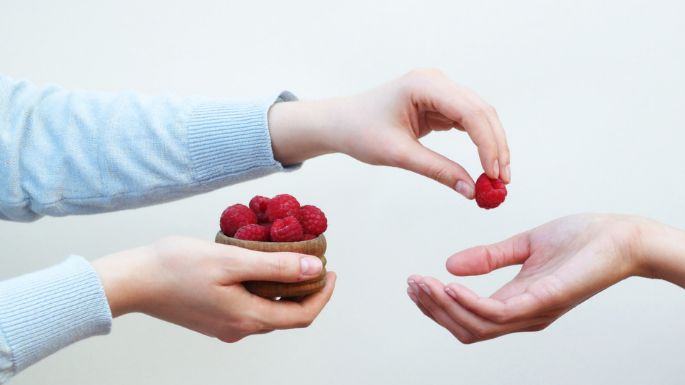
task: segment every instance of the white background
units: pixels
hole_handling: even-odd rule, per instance
[[[0,223],[0,279],[55,264],[72,252],[93,258],[177,233],[212,240],[221,210],[230,203],[247,201],[254,193],[270,195],[286,191],[325,209],[330,220],[328,260],[340,277],[332,302],[309,329],[252,337],[232,346],[139,314],[115,320],[112,334],[78,343],[24,371],[13,384],[403,384],[591,384],[683,384],[685,294],[680,287],[633,277],[585,302],[542,333],[513,335],[474,345],[463,345],[419,312],[405,295],[405,279],[410,273],[430,274],[449,281],[443,262],[452,252],[480,243],[495,241],[563,215],[585,211],[637,213],[685,228],[684,134],[685,124],[685,7],[681,1],[381,1],[241,1],[173,3],[169,1],[49,2],[3,0],[0,4],[0,72],[39,83],[54,82],[71,88],[247,98],[289,89],[305,100],[359,92],[420,66],[435,66],[477,91],[499,110],[512,147],[512,185],[505,205],[487,212],[431,180],[397,170],[367,166],[338,155],[311,160],[297,173],[275,175],[170,204],[103,215],[41,220],[30,224]],[[455,131],[431,136],[424,143],[463,164],[476,177],[480,172],[476,151],[466,136]],[[463,279],[480,293],[489,293],[515,274],[514,266],[486,277]]]

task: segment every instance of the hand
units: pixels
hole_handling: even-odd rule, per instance
[[[586,214],[562,218],[495,244],[471,248],[457,253],[447,260],[447,270],[458,276],[482,275],[504,266],[522,264],[522,268],[516,277],[489,297],[481,297],[463,285],[453,283],[446,285],[431,277],[413,276],[409,278],[408,294],[423,313],[447,329],[461,342],[470,343],[494,338],[508,333],[542,330],[568,311],[600,291],[632,275],[667,279],[681,285],[685,284],[684,252],[685,238],[681,232],[649,220],[632,216]]]
[[[431,178],[459,192],[470,199],[474,197],[474,181],[467,171],[457,163],[423,146],[418,140],[433,131],[442,131],[456,128],[466,132],[477,146],[483,170],[492,178],[500,178],[507,184],[511,179],[509,150],[504,131],[495,110],[470,90],[451,81],[437,70],[428,69],[413,71],[378,88],[356,96],[313,102],[297,102],[279,103],[270,108],[269,121],[275,158],[285,164],[293,164],[321,154],[336,152],[344,153],[366,163],[404,168]]]
[[[251,280],[263,280],[292,282],[310,279],[319,275],[322,268],[321,261],[315,257],[291,253],[264,253],[187,238],[169,238],[148,246],[111,255],[94,261],[93,266],[101,278],[113,315],[117,316],[131,312],[141,312],[220,339],[226,342],[235,342],[251,334],[267,333],[277,329],[301,328],[310,325],[331,297],[336,278],[335,273],[328,273],[326,286],[319,292],[306,297],[300,302],[268,300],[249,293],[239,282]]]

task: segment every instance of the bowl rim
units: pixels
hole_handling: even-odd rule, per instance
[[[307,243],[313,243],[322,241],[325,241],[325,237],[323,233],[315,238],[308,240],[299,241],[293,242],[280,242],[262,241],[244,240],[233,237],[226,236],[221,230],[218,230],[216,238],[221,237],[232,240],[236,241],[238,243],[252,244],[254,245],[265,244],[272,245],[276,247],[280,245],[295,245]]]

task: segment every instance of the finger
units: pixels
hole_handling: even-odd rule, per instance
[[[407,149],[402,150],[404,154],[409,154],[401,160],[399,166],[406,169],[425,176],[437,181],[460,193],[468,199],[474,199],[475,183],[470,175],[462,166],[446,157],[431,150],[425,147],[420,142],[410,142]]]
[[[268,253],[264,252],[259,252],[243,249],[238,249],[228,258],[226,258],[224,266],[227,279],[233,282],[239,282],[251,280],[259,280],[283,282],[296,282],[314,278],[320,275],[323,268],[322,261],[318,258],[313,256],[301,254],[281,252]]]
[[[432,315],[423,307],[418,300],[416,289],[412,288],[412,286],[408,286],[407,290],[407,294],[412,301],[423,314],[427,317],[432,319]]]
[[[466,90],[450,81],[449,83],[441,82],[437,92],[434,96],[433,105],[437,108],[437,112],[441,113],[464,129],[477,147],[482,167],[488,176],[495,179],[499,178],[499,157],[497,141],[488,117],[488,106],[483,102],[476,102],[472,101]]]
[[[328,272],[326,276],[327,280],[323,290],[305,297],[301,302],[279,301],[271,301],[257,297],[262,300],[257,308],[257,317],[267,328],[274,329],[282,329],[303,328],[309,326],[320,313],[325,305],[328,303],[332,295],[337,277],[334,272]]]
[[[456,322],[437,304],[433,300],[430,295],[430,289],[424,284],[419,283],[420,290],[417,294],[419,303],[424,307],[425,311],[429,313],[431,318],[436,322],[445,328],[451,333],[460,341],[463,343],[470,343],[474,341],[474,339],[470,332]]]
[[[530,255],[530,241],[528,233],[522,233],[504,241],[489,245],[473,247],[459,252],[449,257],[446,263],[446,267],[449,272],[455,275],[461,276],[478,275],[485,274],[502,267],[523,263]]]
[[[493,130],[498,148],[500,174],[500,179],[506,184],[511,183],[510,156],[510,150],[507,141],[505,132],[498,115],[494,108],[491,108],[488,117],[490,123]]]
[[[444,286],[436,279],[429,277],[424,277],[423,283],[427,285],[430,289],[431,298],[457,323],[468,331],[472,336],[474,340],[472,342],[490,339],[519,330],[520,329],[530,327],[531,325],[549,321],[547,317],[542,317],[507,323],[497,323],[482,317],[461,306],[458,302],[453,299],[453,295],[449,286]]]
[[[489,297],[481,297],[469,289],[462,285],[455,283],[451,283],[447,286],[450,290],[451,297],[465,308],[482,317],[497,323],[509,323],[521,320],[532,319],[540,317],[544,315],[544,307],[542,302],[527,291],[511,297],[504,300],[500,300]]]

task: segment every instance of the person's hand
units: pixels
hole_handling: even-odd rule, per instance
[[[451,81],[438,70],[423,69],[413,71],[395,80],[360,95],[314,102],[291,102],[274,104],[269,113],[269,122],[275,158],[285,164],[293,164],[321,154],[336,152],[344,153],[366,163],[404,168],[431,178],[459,192],[470,199],[474,197],[474,181],[467,171],[457,163],[423,146],[418,140],[432,131],[442,131],[454,128],[465,131],[477,146],[483,170],[492,178],[500,178],[507,184],[511,179],[509,150],[504,131],[495,110],[472,91]]]
[[[309,326],[331,297],[336,279],[335,273],[328,272],[326,286],[319,292],[306,297],[300,302],[270,300],[253,295],[242,286],[241,282],[251,280],[263,280],[292,282],[310,279],[319,275],[322,269],[321,261],[315,257],[291,253],[265,253],[188,238],[168,238],[148,246],[111,255],[94,261],[93,265],[101,279],[114,317],[131,312],[141,312],[217,338],[226,342],[236,342],[248,335],[266,333],[278,329],[299,328]]]
[[[443,284],[435,278],[414,275],[409,278],[408,295],[423,313],[447,329],[461,342],[470,343],[490,339],[509,333],[542,330],[562,315],[600,291],[632,275],[667,279],[679,285],[685,285],[684,249],[685,239],[682,232],[643,218],[617,215],[599,215],[585,214],[562,218],[495,244],[475,247],[456,253],[447,260],[447,270],[457,276],[481,275],[509,265],[522,264],[522,268],[516,277],[488,297],[482,297],[459,283]]]

